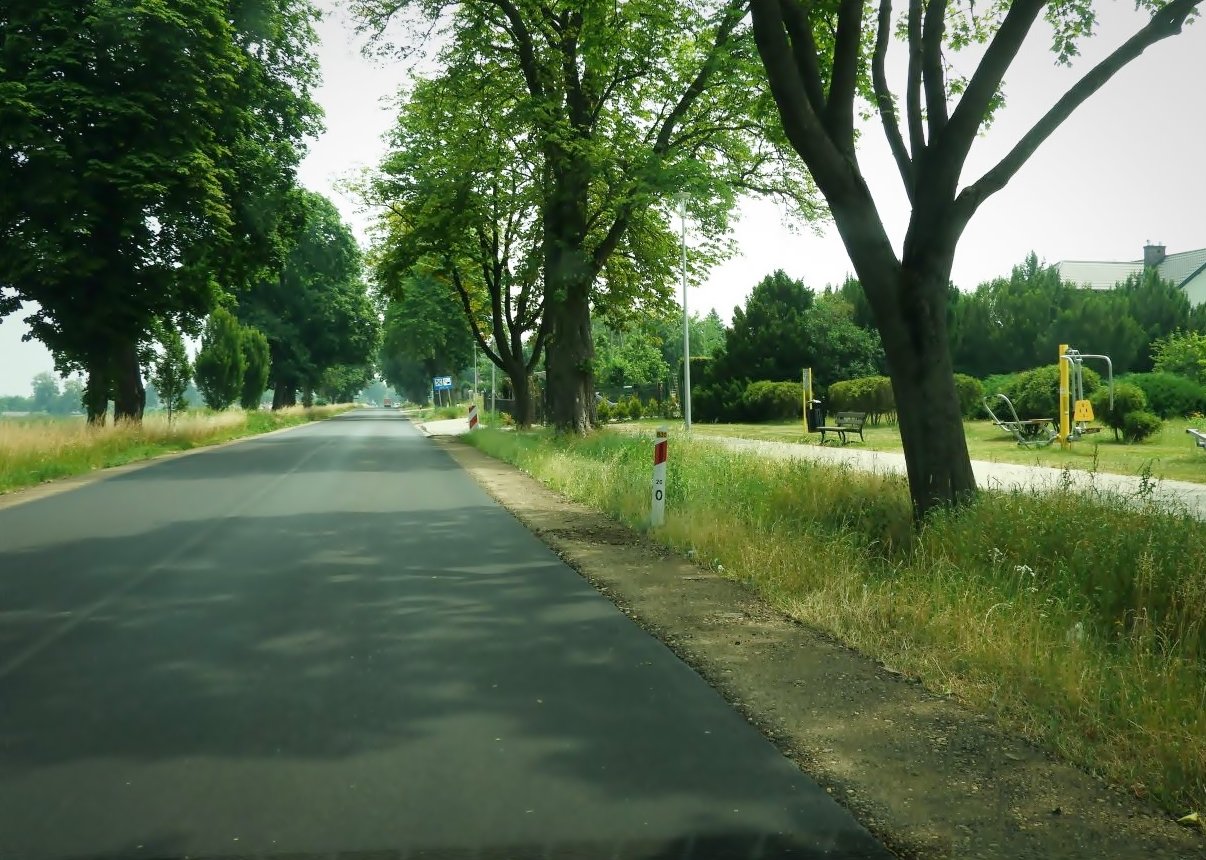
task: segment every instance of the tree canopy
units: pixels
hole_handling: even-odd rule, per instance
[[[2,311],[28,302],[31,333],[51,349],[60,370],[83,369],[89,373],[88,415],[97,420],[112,393],[121,417],[141,416],[140,346],[151,340],[157,319],[190,328],[209,312],[224,289],[236,288],[273,265],[287,221],[282,205],[300,155],[302,137],[317,130],[318,109],[309,94],[317,75],[312,24],[316,14],[307,0],[129,0],[82,4],[65,0],[6,3],[0,10],[3,50],[0,62],[0,187],[0,282],[12,291]]]

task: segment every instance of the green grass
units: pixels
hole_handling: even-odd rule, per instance
[[[37,417],[0,419],[0,493],[45,482],[146,459],[162,454],[219,443],[328,417],[351,408],[346,405],[309,408],[296,407],[273,412],[263,411],[245,413],[237,409],[221,413],[189,412],[169,424],[162,414],[149,414],[141,424],[110,424],[99,428],[89,427],[82,418],[55,418]]]
[[[1065,452],[1056,444],[1042,449],[1025,449],[1018,447],[1013,437],[986,421],[968,421],[964,424],[970,456],[974,460],[1099,471],[1127,475],[1137,475],[1149,471],[1153,477],[1206,483],[1206,452],[1196,447],[1186,428],[1206,429],[1206,420],[1171,419],[1165,422],[1160,432],[1145,442],[1130,445],[1114,441],[1112,431],[1104,430],[1072,444]],[[821,436],[804,432],[800,421],[769,424],[693,424],[693,431],[701,435],[722,435],[783,442],[817,444]],[[903,451],[897,425],[884,423],[878,426],[867,425],[864,429],[865,444],[855,441],[850,448],[890,452]],[[638,425],[645,427],[678,423],[661,419],[642,419]]]
[[[798,461],[773,461],[676,439],[668,468],[667,523],[653,537],[680,552],[688,550],[761,593],[770,603],[797,619],[836,635],[855,648],[995,716],[1011,728],[1124,787],[1152,796],[1174,813],[1206,807],[1206,626],[1206,529],[1185,511],[1135,504],[1106,492],[985,492],[961,512],[939,514],[914,531],[905,480]],[[484,451],[518,465],[559,492],[640,528],[646,523],[650,489],[650,439],[605,432],[582,438],[485,430],[469,439]]]

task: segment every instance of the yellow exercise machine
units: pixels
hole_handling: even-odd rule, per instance
[[[1095,419],[1090,401],[1084,396],[1083,375],[1083,359],[1102,359],[1107,365],[1110,405],[1113,409],[1113,382],[1112,361],[1108,355],[1085,354],[1062,343],[1059,347],[1059,429],[1057,437],[1062,448],[1067,449],[1070,443],[1090,433],[1099,432],[1101,428],[1089,427],[1089,423]]]

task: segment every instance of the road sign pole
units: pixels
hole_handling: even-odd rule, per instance
[[[668,434],[667,427],[658,427],[654,448],[654,457],[651,514],[651,526],[658,527],[664,525],[665,518],[666,466],[668,455]]]
[[[468,419],[468,425],[471,432],[478,429],[479,423],[478,408],[476,402],[470,404]]]

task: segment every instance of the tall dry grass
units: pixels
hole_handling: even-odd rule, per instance
[[[99,427],[90,426],[81,418],[21,418],[0,420],[0,492],[144,459],[164,453],[184,450],[329,417],[350,407],[333,406],[311,408],[293,407],[272,412],[244,412],[238,409],[221,412],[189,412],[176,417],[170,424],[162,413],[149,413],[141,423],[112,423]]]
[[[860,650],[980,710],[992,711],[1007,725],[1090,770],[1178,811],[1206,807],[1206,526],[1183,510],[1103,492],[985,492],[967,509],[935,515],[916,532],[903,477],[873,475],[798,461],[771,461],[674,438],[668,473],[667,523],[654,538],[718,567],[754,588],[789,615],[836,635]],[[521,467],[559,492],[639,526],[647,522],[650,488],[650,441],[604,433],[583,439],[485,431],[472,437],[473,444]]]

